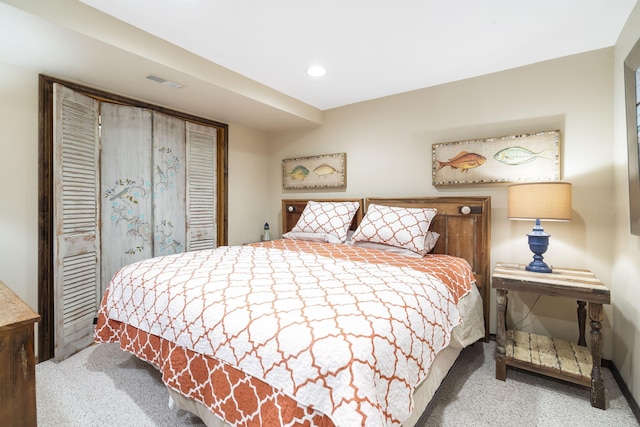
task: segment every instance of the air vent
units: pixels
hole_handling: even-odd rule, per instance
[[[168,80],[162,78],[154,75],[148,75],[146,78],[149,80],[168,86],[174,88],[178,89],[184,87],[181,84]]]

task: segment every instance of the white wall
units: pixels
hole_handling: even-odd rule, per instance
[[[521,221],[509,222],[506,217],[506,185],[477,185],[434,187],[431,183],[431,150],[434,143],[553,129],[561,129],[562,178],[573,183],[573,221],[565,223],[545,223],[545,229],[552,237],[545,259],[548,263],[559,266],[591,269],[606,285],[611,283],[613,256],[612,226],[610,206],[614,205],[612,152],[611,147],[613,95],[612,48],[568,57],[458,82],[338,108],[325,112],[324,126],[311,130],[279,134],[274,137],[273,152],[270,160],[271,196],[274,203],[284,197],[335,197],[457,195],[488,195],[492,197],[491,263],[502,261],[528,263],[532,258],[525,235],[534,225]],[[320,193],[292,193],[281,190],[280,163],[283,158],[335,152],[347,152],[347,190],[342,192]],[[577,340],[576,301],[543,296],[521,328],[573,340]],[[510,315],[516,321],[523,319],[537,295],[522,294],[510,299]],[[603,356],[611,359],[611,310],[609,306],[605,311]],[[495,333],[495,295],[492,299],[491,331]],[[274,204],[271,209],[275,214],[281,207]]]
[[[615,75],[614,132],[613,141],[615,173],[615,204],[612,213],[614,228],[612,233],[616,241],[611,290],[612,294],[614,335],[613,346],[613,361],[631,392],[636,402],[640,402],[640,280],[640,237],[630,234],[630,225],[628,189],[627,149],[623,62],[633,46],[640,38],[640,5],[636,5],[615,47]]]

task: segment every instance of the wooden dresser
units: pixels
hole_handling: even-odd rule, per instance
[[[35,364],[34,341],[34,323],[40,320],[40,316],[35,312],[0,280],[0,426],[10,427],[17,426],[37,426],[36,406]]]

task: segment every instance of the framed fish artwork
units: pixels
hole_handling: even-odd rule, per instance
[[[285,159],[282,162],[282,175],[283,189],[343,188],[346,188],[346,153],[336,153],[331,154]]]
[[[560,130],[551,130],[532,133],[432,144],[432,182],[434,186],[449,185],[517,182],[560,181],[559,159],[559,151]]]

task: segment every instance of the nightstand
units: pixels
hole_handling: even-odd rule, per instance
[[[504,263],[497,263],[492,278],[492,287],[497,290],[496,379],[506,381],[506,367],[511,366],[589,387],[591,391],[591,405],[605,410],[605,391],[604,382],[601,372],[601,331],[603,316],[603,304],[610,304],[610,291],[589,270],[554,268],[552,273],[537,273],[526,271],[524,265]],[[579,335],[577,343],[506,328],[506,310],[508,299],[508,291],[525,292],[576,299]],[[586,307],[587,302],[591,329],[590,333],[591,349],[586,346],[585,333]]]
[[[7,426],[37,426],[34,339],[34,323],[40,320],[40,316],[27,305],[0,280],[0,346],[0,425]]]

